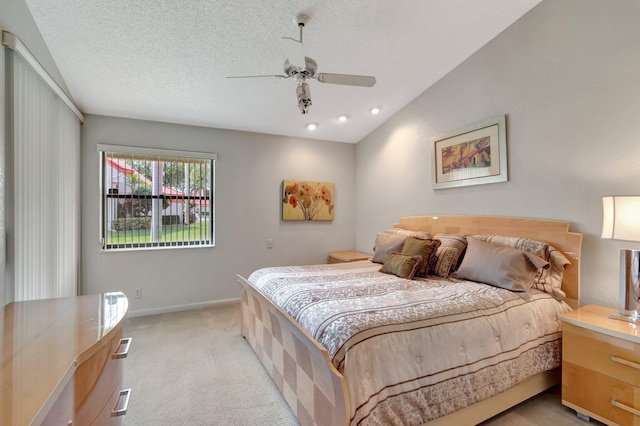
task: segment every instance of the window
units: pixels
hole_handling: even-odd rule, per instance
[[[100,155],[101,179],[101,247],[107,251],[115,250],[182,247],[214,247],[214,174],[216,155],[212,153],[201,153],[182,151],[171,151],[100,144],[98,148]]]

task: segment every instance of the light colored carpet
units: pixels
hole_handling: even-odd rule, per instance
[[[282,426],[298,426],[297,420],[248,344],[240,335],[240,316],[239,303],[219,307],[127,319],[125,323],[125,336],[133,337],[129,355],[124,364],[125,386],[132,388],[132,396],[124,422],[125,426],[170,425]],[[555,387],[482,424],[488,426],[521,425],[525,426],[570,425],[588,425],[576,417],[575,412],[561,405],[559,388]],[[601,424],[593,421],[589,425]]]
[[[125,387],[132,387],[132,395],[124,422],[125,426],[136,425],[234,425],[259,426],[274,425],[293,426],[299,423],[248,344],[240,335],[240,316],[239,303],[227,306],[127,319],[125,325],[125,335],[133,338],[129,354],[124,364]]]

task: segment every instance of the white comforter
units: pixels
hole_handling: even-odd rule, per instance
[[[367,424],[404,425],[421,424],[497,394],[533,375],[560,366],[560,314],[570,310],[567,305],[545,293],[534,290],[523,295],[483,284],[455,279],[430,278],[411,281],[378,272],[381,265],[364,261],[346,264],[264,268],[254,272],[248,279],[251,284],[281,307],[326,348],[334,364],[345,377],[350,394],[352,425]]]

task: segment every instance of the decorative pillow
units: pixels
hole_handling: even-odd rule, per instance
[[[422,256],[417,256],[405,255],[393,252],[388,255],[380,271],[381,272],[395,275],[402,278],[414,279],[415,274],[419,268],[422,261]]]
[[[406,239],[410,237],[414,237],[416,238],[428,240],[428,239],[432,239],[432,235],[430,233],[421,231],[412,231],[400,228],[389,228],[384,231],[385,234],[391,234],[395,235],[402,236]],[[373,251],[375,252],[376,248],[376,244],[374,244]]]
[[[535,254],[550,263],[550,268],[539,270],[534,279],[532,287],[548,293],[561,300],[566,299],[566,295],[561,288],[565,267],[571,263],[561,252],[551,245],[545,242],[531,239],[507,236],[484,234],[486,235],[473,235],[474,238],[494,244],[516,248]]]
[[[426,240],[434,238],[430,233],[423,231],[413,231],[400,228],[391,228],[384,231],[386,233],[396,234],[399,235],[403,235],[407,237],[412,237],[421,239]]]
[[[440,241],[441,245],[436,249],[436,257],[437,259],[434,268],[429,270],[427,273],[442,277],[446,277],[451,273],[457,269],[467,245],[467,240],[463,235],[451,234],[436,234],[433,238]]]
[[[467,279],[492,285],[513,291],[526,291],[530,288],[539,269],[549,268],[549,262],[532,253],[511,247],[486,242],[468,236],[468,243],[466,252],[461,264],[455,275],[459,278]]]
[[[438,240],[428,239],[421,239],[414,237],[409,237],[404,244],[401,254],[413,256],[420,256],[422,259],[419,269],[416,273],[416,275],[422,277],[426,276],[429,265],[433,268],[437,260],[435,253],[441,242]]]
[[[387,233],[379,233],[376,238],[373,256],[372,255],[371,262],[380,263],[384,263],[388,255],[392,252],[401,252],[405,241],[407,237],[402,235],[398,235]]]

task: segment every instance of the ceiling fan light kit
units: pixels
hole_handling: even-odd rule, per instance
[[[312,105],[310,90],[308,84],[304,82],[302,82],[297,85],[296,92],[298,103],[299,108],[302,114],[306,114],[308,112],[308,108]]]
[[[314,79],[321,83],[366,87],[372,87],[376,82],[375,76],[370,76],[324,73],[316,73],[318,65],[316,61],[310,58],[305,56],[302,43],[303,37],[303,29],[310,18],[302,13],[294,17],[293,22],[299,27],[299,40],[286,37],[281,38],[281,46],[287,58],[284,63],[284,71],[285,75],[266,75],[227,77],[233,78],[274,77],[281,79],[294,78],[297,84],[296,91],[298,106],[303,115],[308,113],[309,108],[312,104],[310,89],[307,80]]]

